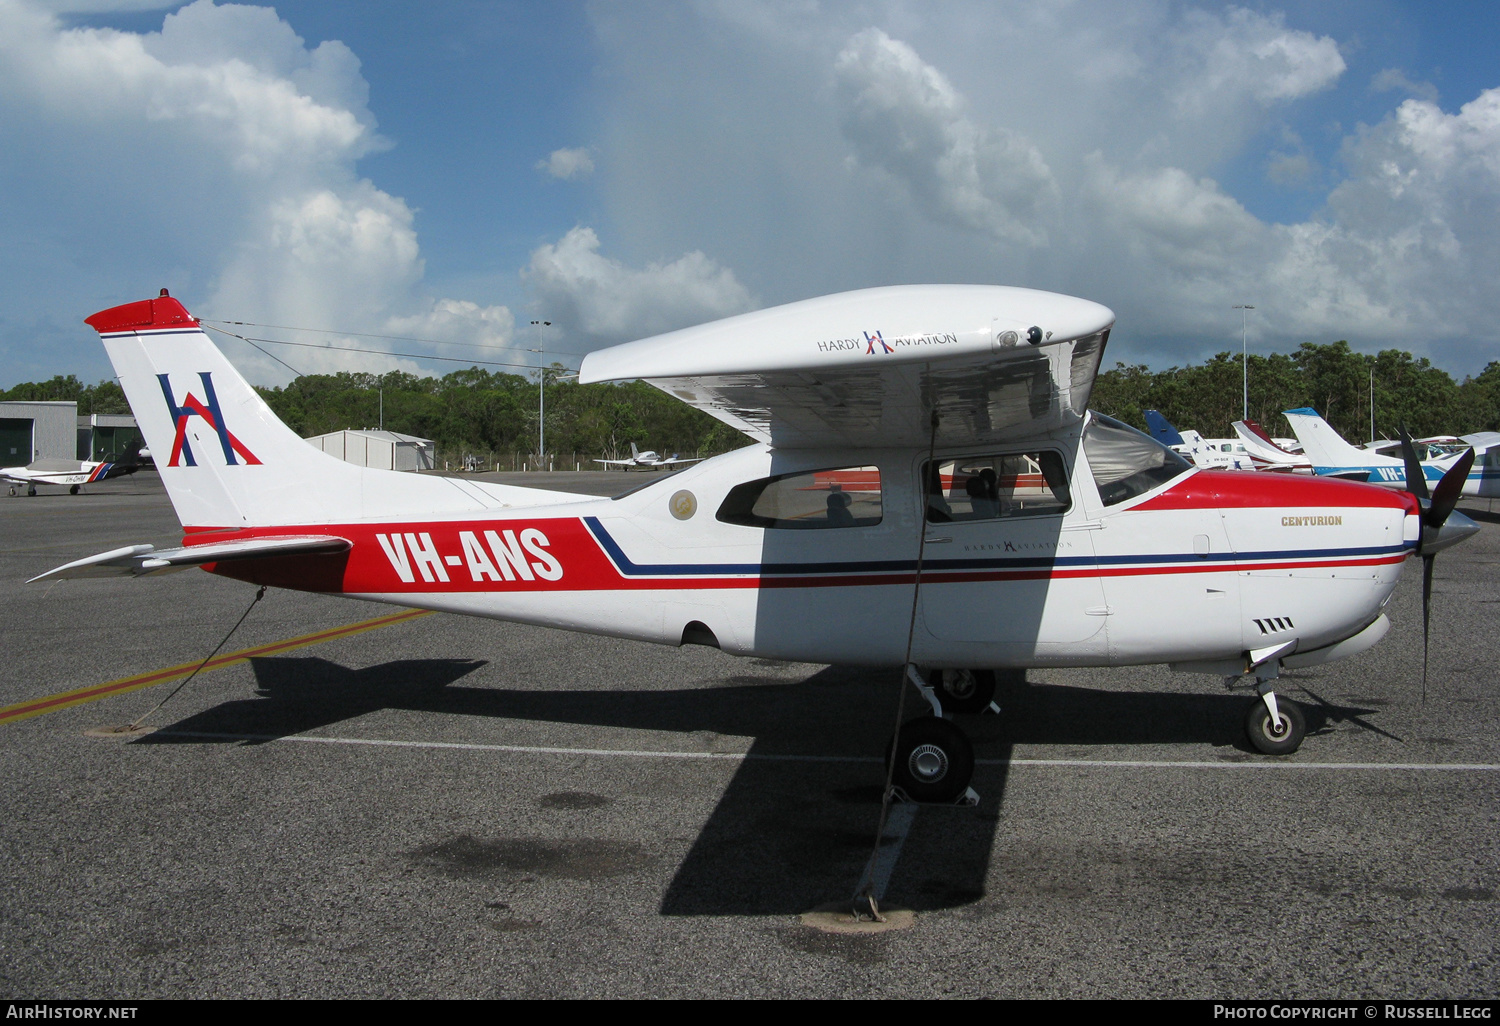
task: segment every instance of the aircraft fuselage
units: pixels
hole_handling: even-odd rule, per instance
[[[347,553],[209,565],[215,573],[266,584],[674,645],[706,639],[733,654],[856,665],[889,665],[903,661],[918,571],[918,523],[933,489],[926,450],[771,450],[759,444],[705,462],[620,498],[411,519],[287,525],[226,532],[211,524],[188,528],[188,543],[297,533],[337,534],[353,543]],[[1002,514],[959,496],[973,466],[1007,456],[998,446],[936,450],[934,464],[952,468],[940,483],[949,520],[925,524],[912,660],[927,666],[1005,667],[1227,662],[1288,641],[1299,654],[1322,649],[1358,634],[1377,619],[1418,536],[1417,507],[1407,494],[1341,481],[1192,469],[1126,500],[1105,504],[1076,429],[1018,446],[1010,458],[1050,451],[1068,472],[1062,497],[1020,480]],[[781,519],[734,512],[746,486],[769,479],[785,483]],[[853,508],[853,522],[829,523],[825,503]]]

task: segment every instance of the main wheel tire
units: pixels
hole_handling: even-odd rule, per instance
[[[1246,723],[1247,734],[1250,742],[1260,752],[1271,755],[1286,755],[1297,751],[1305,735],[1305,720],[1301,709],[1295,702],[1278,697],[1277,706],[1282,722],[1282,731],[1276,730],[1264,701],[1257,699],[1250,708]]]
[[[37,493],[34,485],[30,485],[27,489],[27,495],[30,497],[35,497]]]
[[[69,492],[71,495],[75,495],[79,494],[80,490],[80,486],[75,484],[70,487]]]
[[[929,683],[936,692],[945,711],[960,714],[976,714],[984,711],[994,699],[996,688],[996,677],[994,671],[981,669],[943,669],[930,671]]]
[[[949,803],[963,795],[972,780],[974,761],[972,744],[962,730],[948,721],[934,717],[921,717],[902,725],[894,746],[893,782],[916,802]]]

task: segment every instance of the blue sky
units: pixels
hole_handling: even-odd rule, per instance
[[[1357,349],[1410,348],[1461,377],[1499,356],[1500,73],[1492,56],[1500,15],[1487,4],[900,3],[713,2],[654,4],[293,2],[268,7],[0,0],[0,365],[0,386],[70,371],[95,381],[109,369],[81,317],[167,285],[201,316],[340,331],[366,349],[527,360],[532,317],[554,320],[548,350],[567,355],[731,313],[842,289],[909,281],[1001,282],[1070,292],[1109,304],[1120,316],[1110,356],[1164,367],[1239,346],[1238,302],[1255,303],[1250,344],[1261,352],[1347,337]],[[453,366],[370,354],[276,350],[298,368],[445,371]],[[229,354],[259,381],[285,381],[287,370],[234,341]],[[396,335],[489,347],[465,350],[368,336]],[[327,342],[338,337],[284,332],[278,338]]]

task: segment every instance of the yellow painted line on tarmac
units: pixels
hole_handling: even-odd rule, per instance
[[[197,668],[201,659],[164,669],[143,673],[97,685],[64,692],[0,708],[0,725],[156,685],[187,676]],[[252,658],[277,654],[346,637],[408,621],[429,614],[431,610],[408,610],[401,612],[295,637],[217,656],[203,666],[203,672],[248,661]]]

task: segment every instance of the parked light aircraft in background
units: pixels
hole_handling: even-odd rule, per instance
[[[1237,439],[1206,439],[1198,432],[1192,429],[1179,431],[1156,410],[1144,410],[1144,415],[1150,436],[1191,460],[1194,465],[1205,469],[1254,470],[1256,466],[1245,450],[1244,444]]]
[[[1261,752],[1294,752],[1304,736],[1302,712],[1274,692],[1278,672],[1359,654],[1386,634],[1384,610],[1408,555],[1427,558],[1479,529],[1452,509],[1462,472],[1444,479],[1425,508],[1415,495],[1334,480],[1199,470],[1146,435],[1086,407],[1115,316],[1103,305],[1023,288],[930,285],[868,289],[771,308],[595,352],[582,362],[582,382],[641,378],[751,435],[757,442],[613,499],[356,467],[314,449],[281,423],[177,301],[166,295],[91,315],[186,532],[181,547],[127,546],[72,562],[35,578],[157,574],[194,566],[249,582],[662,643],[713,645],[735,655],[867,666],[900,666],[934,712],[902,724],[889,750],[895,784],[914,800],[953,801],[968,793],[974,749],[950,716],[987,708],[998,668],[1165,664],[1254,686],[1245,727]]]
[[[654,451],[640,452],[633,441],[630,445],[632,456],[627,459],[609,459],[595,458],[594,462],[610,465],[620,466],[627,470],[633,467],[644,467],[648,469],[654,469],[671,466],[680,466],[703,461],[699,458],[682,458],[675,452],[671,458],[664,458]]]
[[[24,486],[28,496],[35,496],[37,485],[67,486],[71,494],[77,495],[84,485],[135,473],[140,467],[139,458],[141,451],[138,446],[128,451],[119,461],[83,461],[52,458],[37,460],[23,467],[0,468],[0,479],[8,484],[10,496],[16,496],[18,487]]]
[[[1287,440],[1273,438],[1255,420],[1234,421],[1233,426],[1257,470],[1309,474],[1313,473],[1312,463],[1302,451],[1299,443],[1287,444]]]
[[[1383,455],[1372,450],[1356,448],[1347,442],[1312,408],[1298,408],[1284,413],[1301,443],[1315,474],[1369,483],[1401,490],[1408,487],[1408,463],[1403,457]],[[1458,453],[1448,453],[1425,459],[1420,458],[1427,450],[1425,445],[1419,453],[1414,444],[1413,452],[1417,455],[1420,472],[1431,486],[1435,485],[1465,452],[1473,451],[1467,446]],[[1481,490],[1486,468],[1481,461],[1467,473],[1462,495],[1500,494],[1500,487],[1493,492]],[[1490,470],[1489,482],[1500,486],[1500,465]]]

